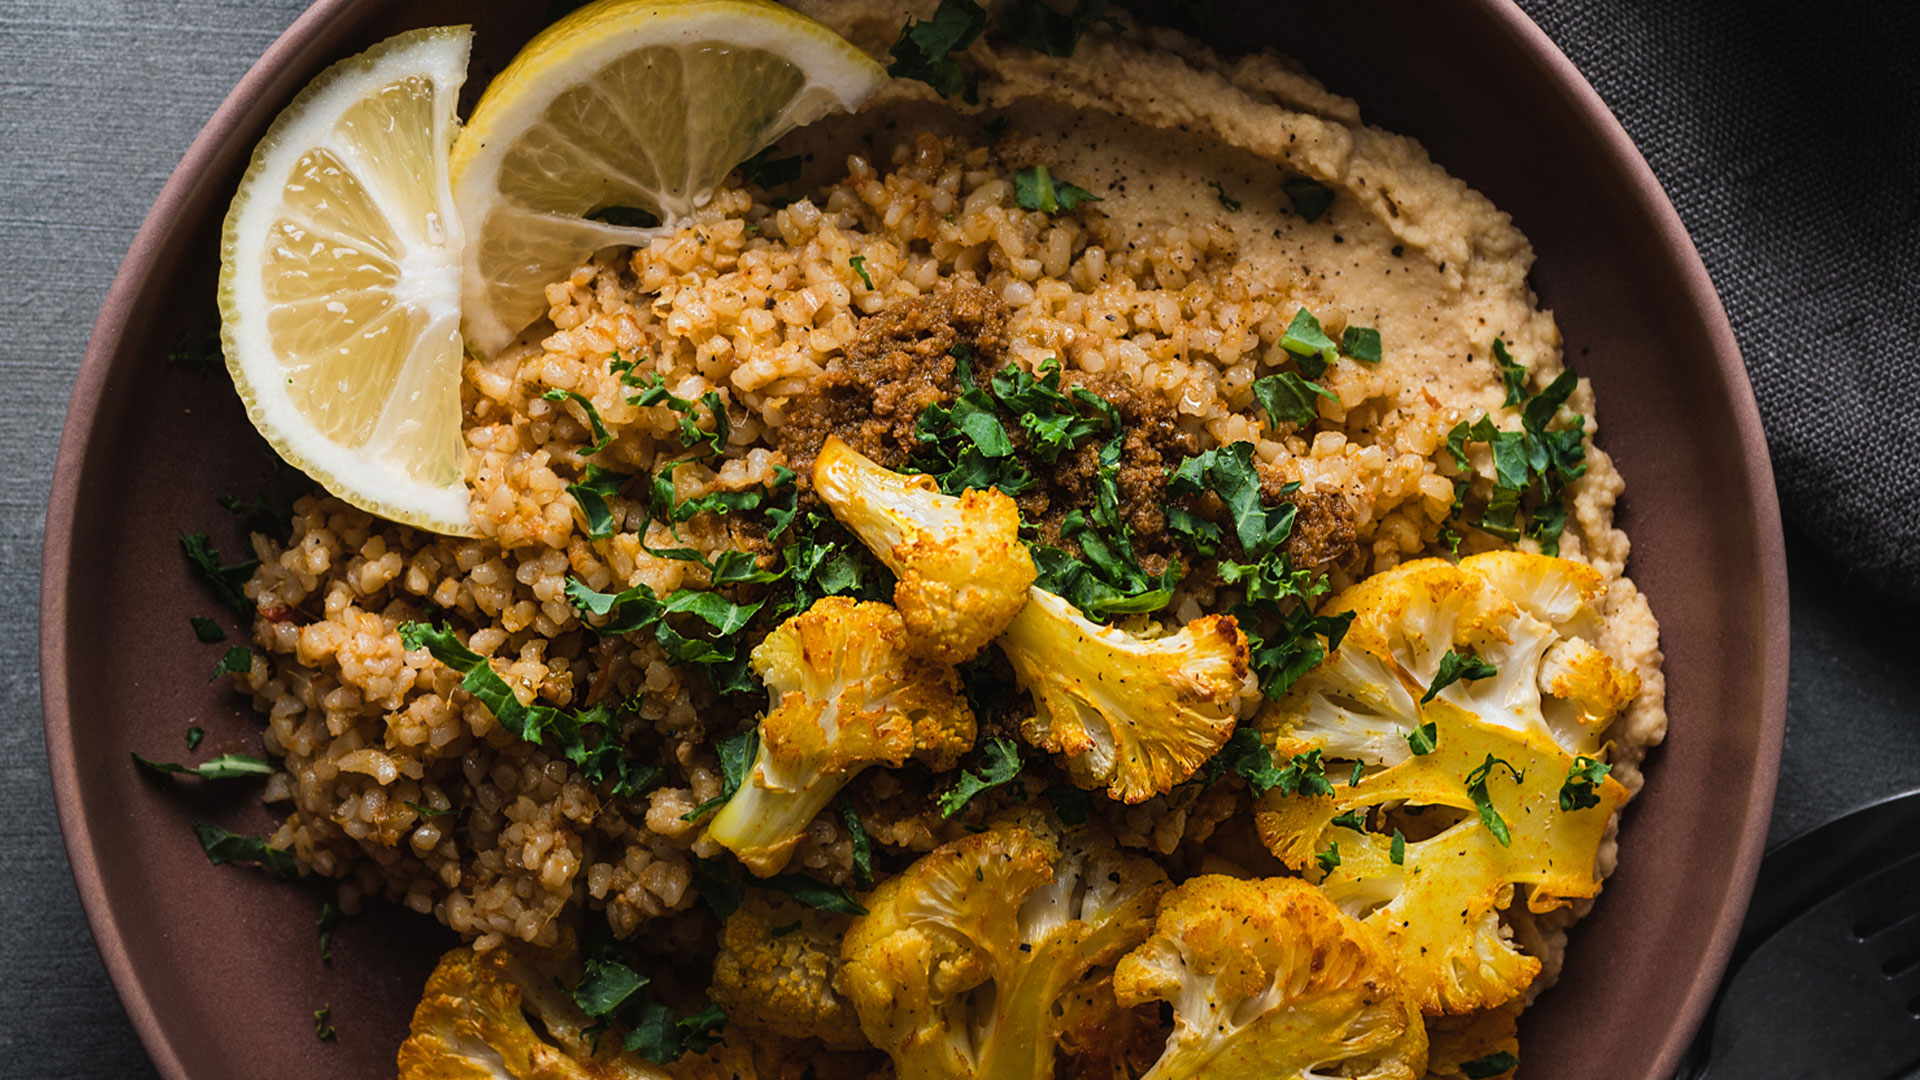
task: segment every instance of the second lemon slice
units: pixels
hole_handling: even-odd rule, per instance
[[[888,79],[880,65],[819,23],[765,0],[600,0],[573,13],[536,37],[489,86],[454,148],[454,196],[468,230],[463,311],[468,346],[486,356],[496,352],[545,312],[544,289],[602,246],[644,243],[659,230],[605,223],[589,216],[613,207],[647,210],[669,229],[697,208],[733,167],[786,132],[837,109],[852,110]]]

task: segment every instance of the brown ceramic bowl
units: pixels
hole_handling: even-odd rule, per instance
[[[1742,917],[1766,832],[1783,732],[1787,662],[1785,567],[1774,490],[1754,401],[1725,316],[1684,229],[1630,140],[1569,62],[1508,0],[1301,0],[1276,6],[1250,0],[1227,16],[1228,45],[1277,44],[1362,105],[1373,123],[1420,138],[1439,161],[1511,212],[1539,249],[1536,290],[1563,327],[1570,360],[1597,385],[1603,443],[1629,482],[1620,517],[1635,539],[1632,571],[1663,625],[1671,715],[1670,739],[1651,759],[1646,790],[1627,810],[1620,870],[1572,941],[1564,978],[1523,1022],[1527,1077],[1665,1080],[1705,1010]],[[207,862],[189,828],[198,819],[259,833],[272,823],[251,789],[160,785],[132,770],[128,750],[178,760],[189,723],[208,729],[202,753],[256,749],[258,726],[227,688],[205,681],[218,650],[195,642],[186,619],[213,606],[183,565],[177,535],[207,528],[230,555],[243,541],[212,497],[257,487],[269,458],[219,373],[196,376],[164,361],[172,342],[212,328],[220,219],[253,145],[278,110],[324,65],[407,27],[468,20],[479,24],[474,89],[529,35],[546,4],[320,0],[260,59],[192,145],[139,232],[101,314],[74,392],[47,517],[42,622],[45,719],[54,787],[78,887],[112,979],[161,1073],[172,1080],[321,1080],[388,1076],[421,983],[448,935],[428,919],[393,910],[347,924],[330,968],[320,963],[314,924],[321,892]],[[312,1013],[330,1004],[338,1041],[316,1040]]]

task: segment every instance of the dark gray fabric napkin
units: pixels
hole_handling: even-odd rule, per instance
[[[1920,58],[1920,4],[1909,0],[1830,0],[1814,4],[1767,0],[1518,0],[1578,66],[1623,123],[1676,204],[1726,307],[1754,384],[1775,467],[1784,518],[1825,547],[1858,581],[1908,599],[1920,599]]]

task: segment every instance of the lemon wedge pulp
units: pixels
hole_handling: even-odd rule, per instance
[[[456,97],[465,76],[471,33],[463,26],[403,33],[324,71],[276,119],[254,153],[225,221],[219,295],[227,365],[252,421],[280,455],[346,501],[392,520],[446,533],[471,534],[459,389],[463,350],[459,332],[462,231],[451,196],[447,156],[457,128]]]
[[[498,351],[547,310],[543,290],[603,246],[644,243],[688,217],[737,164],[790,130],[838,109],[852,110],[888,80],[880,65],[826,27],[767,0],[599,0],[567,16],[538,35],[490,84],[453,149],[454,192],[470,235],[463,278],[465,331],[469,346],[485,356]],[[658,229],[608,224],[589,216],[613,207],[643,209],[662,220]]]

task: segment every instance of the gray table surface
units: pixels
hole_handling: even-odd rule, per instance
[[[105,978],[73,889],[46,778],[37,677],[37,589],[45,497],[67,398],[95,312],[142,217],[189,141],[245,69],[306,4],[304,0],[0,0],[0,298],[0,461],[0,592],[0,753],[0,1063],[0,1073],[19,1078],[142,1077],[154,1075]],[[1919,614],[1854,589],[1806,544],[1790,537],[1794,642],[1789,736],[1773,831],[1776,841],[1880,796],[1920,786],[1920,706]],[[1526,0],[1529,9],[1546,9],[1550,0]]]

